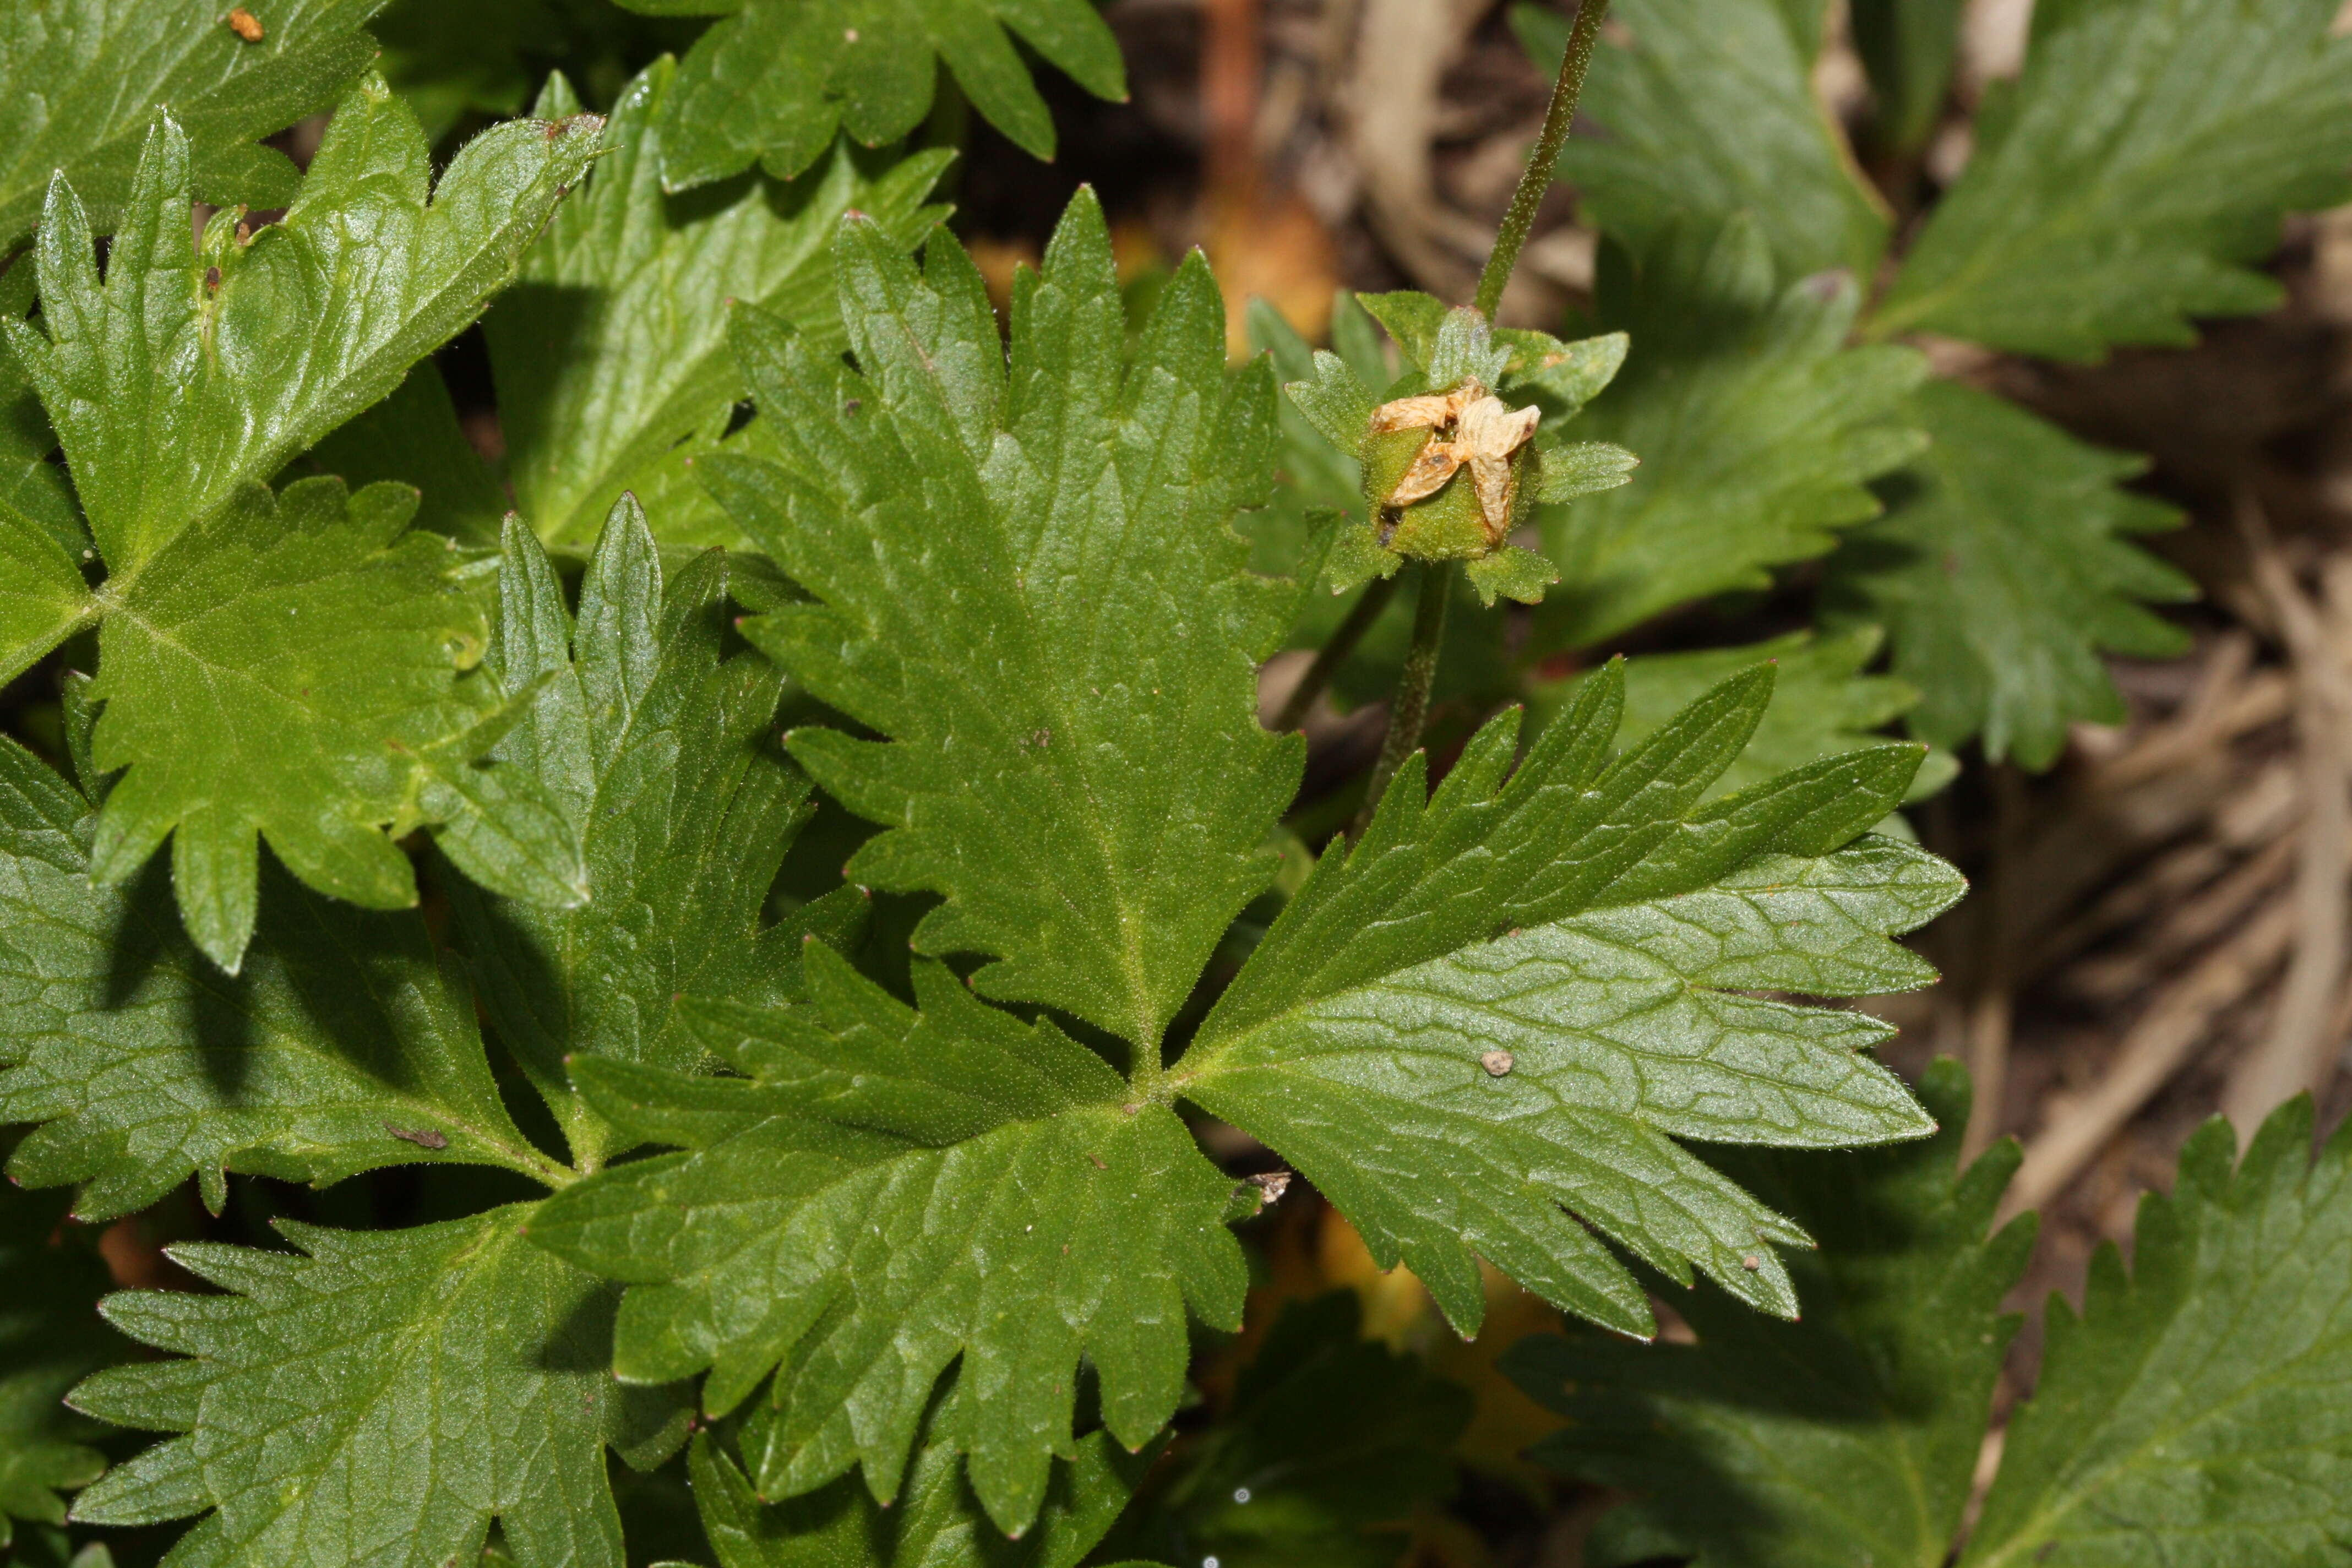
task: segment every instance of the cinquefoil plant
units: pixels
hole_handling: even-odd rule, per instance
[[[1930,330],[2057,355],[2174,340],[2269,296],[2242,265],[2285,207],[2336,199],[2352,47],[2326,37],[2332,0],[2045,0],[2023,80],[1989,113],[1966,178],[1866,311],[1890,226],[1806,91],[1819,8],[1773,0],[1622,0],[1634,43],[1594,55],[1607,0],[1526,29],[1562,57],[1550,117],[1475,300],[1367,297],[1315,353],[1266,310],[1267,354],[1227,363],[1224,300],[1196,255],[1129,321],[1099,206],[1081,193],[1003,319],[930,195],[951,154],[908,150],[943,67],[980,112],[1045,153],[1052,123],[1013,37],[1101,96],[1124,90],[1108,30],[1086,0],[627,0],[653,15],[728,12],[671,36],[578,2],[394,8],[383,64],[436,129],[520,106],[526,61],[635,72],[596,114],[568,79],[435,172],[418,113],[372,64],[377,0],[290,0],[226,14],[84,0],[17,7],[0,24],[0,651],[55,700],[54,722],[0,743],[0,1548],[85,1568],[169,1542],[177,1568],[622,1568],[658,1553],[725,1567],[991,1563],[1068,1567],[1114,1548],[1232,1563],[1381,1561],[1367,1528],[1442,1489],[1458,1397],[1365,1346],[1344,1302],[1286,1317],[1200,1440],[1119,1523],[1188,1389],[1195,1336],[1241,1328],[1250,1273],[1235,1227],[1282,1184],[1221,1167],[1194,1130],[1215,1118],[1261,1142],[1474,1335],[1484,1262],[1565,1310],[1580,1334],[1514,1358],[1527,1388],[1571,1419],[1545,1453],[1638,1499],[1604,1530],[1596,1562],[1940,1563],[1958,1530],[2023,1232],[1985,1239],[2004,1153],[1955,1178],[1952,1080],[1924,1102],[1872,1058],[1889,1031],[1819,1004],[1919,986],[1933,972],[1895,942],[1964,890],[1902,836],[1926,747],[1871,733],[1907,710],[1919,736],[2045,762],[2068,719],[2104,711],[2097,647],[2153,650],[2170,634],[2138,605],[2172,576],[2118,536],[2166,520],[2112,487],[2127,465],[1879,341]],[[2151,1214],[2135,1281],[2104,1266],[2081,1324],[2056,1321],[2042,1388],[1969,1546],[1969,1563],[2316,1563],[2352,1541],[2339,1139],[2315,1168],[2284,1111],[2236,1174],[2210,1134]],[[1609,132],[1560,163],[1610,242],[1591,333],[1498,328],[1494,314],[1591,68]],[[1604,658],[1620,634],[1675,605],[1834,549],[1823,614],[1839,629],[1749,650]],[[1387,741],[1349,832],[1298,804],[1308,702],[1334,685],[1391,700]],[[110,1293],[93,1228],[193,1187],[215,1237],[169,1256],[202,1289]],[[479,321],[505,454],[495,472],[462,435],[435,352]],[[1651,1291],[1703,1279],[1696,1344],[1654,1348]],[[1934,30],[1886,69],[1891,137],[1916,120]],[[1258,671],[1288,647],[1320,649],[1284,714],[1261,722]],[[300,172],[260,138],[331,110]],[[1442,770],[1420,744],[1433,693],[1457,691]],[[1285,1462],[1302,1448],[1362,1455],[1360,1474]]]

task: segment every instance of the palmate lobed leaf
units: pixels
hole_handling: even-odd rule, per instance
[[[2036,6],[2023,76],[1993,88],[1977,121],[1975,150],[1964,174],[1931,216],[1870,323],[1874,334],[1931,330],[2014,352],[2089,361],[2117,345],[2191,343],[2190,318],[2256,312],[2280,299],[2279,285],[2249,267],[2276,247],[2284,212],[2329,206],[2346,199],[2352,126],[2340,108],[2352,85],[2352,42],[2332,35],[2338,8],[2323,0],[2068,0]]]
[[[1352,859],[1332,857],[1295,899],[1231,994],[1237,1010],[1147,1095],[1045,1021],[1029,1026],[984,1005],[935,965],[919,968],[913,1012],[817,948],[807,959],[814,1009],[695,1005],[702,1037],[743,1078],[712,1079],[597,1061],[573,1067],[591,1104],[629,1135],[689,1150],[619,1167],[549,1201],[531,1234],[572,1260],[627,1283],[615,1357],[622,1375],[664,1381],[711,1367],[705,1404],[725,1410],[782,1363],[745,1440],[763,1495],[811,1490],[860,1463],[876,1495],[890,1496],[934,1380],[953,1361],[981,1399],[969,1459],[974,1488],[1001,1528],[1025,1524],[1066,1430],[1081,1355],[1097,1370],[1108,1429],[1139,1442],[1171,1413],[1183,1366],[1183,1309],[1230,1325],[1239,1306],[1239,1258],[1220,1222],[1255,1205],[1199,1156],[1163,1101],[1177,1093],[1258,1133],[1348,1208],[1382,1261],[1409,1260],[1466,1332],[1484,1305],[1471,1248],[1563,1304],[1632,1332],[1649,1326],[1634,1281],[1560,1205],[1685,1280],[1694,1261],[1758,1306],[1792,1310],[1773,1242],[1803,1246],[1805,1234],[1675,1147],[1674,1136],[1836,1145],[1918,1135],[1931,1126],[1894,1079],[1854,1055],[1887,1032],[1866,1019],[1728,994],[1730,988],[1851,994],[1921,984],[1931,972],[1884,939],[1946,908],[1959,889],[1939,861],[1889,839],[1806,858],[1885,813],[1917,757],[1902,746],[1836,760],[1700,813],[1691,803],[1751,730],[1769,678],[1747,678],[1596,780],[1612,714],[1594,709],[1532,758],[1520,795],[1492,798],[1515,726],[1491,726],[1429,808],[1391,806]],[[1489,941],[1514,911],[1554,922]],[[1480,1060],[1495,1049],[1517,1058],[1500,1077]]]
[[[12,742],[0,746],[0,987],[13,1027],[0,1044],[0,1122],[41,1122],[14,1150],[9,1175],[32,1187],[80,1182],[75,1213],[85,1220],[109,1219],[150,1205],[194,1173],[209,1207],[220,1210],[230,1169],[325,1184],[364,1170],[425,1160],[486,1163],[536,1173],[548,1167],[511,1121],[499,1097],[467,1000],[441,970],[419,915],[369,912],[314,893],[272,868],[252,961],[234,978],[205,963],[172,916],[158,876],[114,888],[89,879],[92,807],[79,793]]]
[[[729,307],[740,300],[786,319],[816,347],[842,347],[832,274],[833,239],[844,211],[863,211],[905,248],[946,211],[923,200],[952,154],[943,151],[917,153],[879,168],[844,147],[787,186],[752,176],[687,197],[666,196],[660,182],[666,102],[679,88],[677,69],[666,57],[637,76],[614,107],[601,157],[585,187],[564,203],[526,257],[520,277],[484,318],[516,506],[549,541],[587,542],[624,488],[640,495],[666,541],[733,542],[738,533],[689,479],[686,465],[712,443],[686,439],[715,421],[720,429],[746,388],[726,340]],[[562,121],[581,111],[567,82],[552,79],[534,110],[542,120]]]
[[[186,1434],[142,1452],[78,1498],[76,1519],[133,1525],[205,1514],[171,1558],[187,1568],[263,1568],[361,1560],[392,1568],[439,1568],[478,1553],[495,1516],[512,1560],[524,1568],[624,1568],[626,1559],[604,1466],[608,1444],[642,1468],[671,1453],[685,1436],[684,1409],[669,1391],[623,1389],[605,1374],[612,1289],[520,1239],[524,1205],[403,1231],[357,1234],[280,1222],[296,1255],[199,1243],[173,1248],[175,1261],[228,1293],[132,1292],[108,1299],[108,1319],[137,1339],[189,1357],[100,1372],[73,1391],[75,1406],[120,1424]]]
[[[827,363],[755,319],[743,336],[764,419],[793,442],[788,463],[709,458],[711,483],[814,598],[744,624],[792,676],[887,740],[796,733],[793,751],[849,805],[898,826],[862,850],[852,873],[950,894],[918,942],[996,959],[966,985],[921,964],[911,1012],[820,948],[806,958],[807,1005],[694,1002],[685,1016],[740,1078],[697,1077],[688,1062],[574,1061],[574,1083],[624,1137],[686,1150],[611,1169],[549,1201],[531,1234],[572,1260],[629,1283],[617,1340],[624,1375],[666,1381],[711,1368],[705,1404],[725,1411],[775,1377],[746,1426],[746,1451],[763,1495],[805,1493],[861,1465],[877,1498],[895,1491],[934,1382],[951,1363],[978,1401],[967,1469],[1000,1527],[1025,1525],[1067,1435],[1081,1357],[1097,1369],[1108,1429],[1139,1443],[1175,1407],[1186,1311],[1229,1323],[1238,1305],[1238,1257],[1220,1221],[1255,1206],[1197,1153],[1170,1108],[1181,1097],[1243,1126],[1293,1160],[1356,1218],[1382,1263],[1409,1260],[1465,1332],[1484,1308],[1475,1254],[1575,1310],[1638,1334],[1650,1320],[1636,1282],[1584,1223],[1680,1279],[1701,1268],[1757,1306],[1792,1309],[1776,1244],[1804,1245],[1804,1233],[1679,1148],[1677,1137],[1839,1146],[1919,1136],[1933,1125],[1895,1080],[1858,1054],[1887,1032],[1873,1020],[1731,994],[1759,989],[1845,995],[1924,984],[1932,972],[1886,940],[1946,908],[1960,889],[1950,868],[1904,844],[1853,839],[1899,800],[1921,752],[1901,745],[1849,752],[1704,806],[1706,787],[1744,749],[1769,697],[1769,668],[1735,677],[1614,762],[1620,675],[1596,679],[1515,772],[1516,714],[1484,730],[1427,805],[1415,763],[1360,845],[1317,868],[1172,1069],[1160,1068],[1160,1032],[1231,911],[1265,876],[1253,854],[1286,805],[1295,757],[1255,729],[1244,676],[1298,591],[1247,579],[1226,519],[1265,463],[1263,370],[1226,378],[1213,287],[1189,268],[1128,352],[1098,215],[1081,199],[1045,266],[1016,287],[1009,374],[976,274],[940,239],[920,276],[866,225],[848,224],[838,273],[856,369]],[[1044,1002],[1129,1036],[1130,1079],[1045,1018],[1021,1023],[973,993]]]
[[[58,170],[74,184],[100,232],[110,229],[128,200],[141,142],[157,109],[169,104],[191,136],[197,193],[214,205],[278,205],[291,196],[298,177],[290,160],[257,142],[332,103],[365,68],[374,48],[362,28],[385,0],[286,0],[269,6],[267,34],[257,44],[242,40],[226,24],[224,13],[204,5],[159,6],[138,0],[51,0],[0,14],[0,79],[10,86],[0,105],[0,249],[10,250],[34,229],[45,188]]]
[[[445,173],[428,205],[426,148],[412,115],[372,79],[344,101],[286,218],[246,238],[220,214],[199,248],[188,247],[189,142],[168,115],[153,128],[101,280],[86,215],[64,179],[53,183],[37,255],[44,330],[9,321],[10,346],[53,422],[108,580],[15,652],[20,666],[76,624],[100,621],[99,767],[129,770],[103,815],[92,868],[102,879],[123,880],[173,833],[174,887],[192,935],[233,973],[254,927],[258,836],[312,887],[375,908],[415,900],[408,861],[380,830],[446,820],[453,853],[501,889],[570,899],[566,846],[547,832],[542,800],[508,781],[457,772],[471,756],[451,756],[496,709],[496,692],[457,677],[478,658],[483,627],[439,539],[402,534],[417,500],[382,484],[348,497],[340,479],[307,479],[275,498],[259,484],[303,447],[399,385],[413,363],[469,321],[594,151],[600,121],[513,122],[476,140]],[[1,560],[32,561],[39,519],[0,514]],[[70,605],[79,568],[47,550],[45,591]]]
[[[1056,144],[1052,118],[1007,30],[1098,98],[1123,100],[1128,92],[1118,44],[1090,0],[622,0],[631,9],[656,15],[736,13],[712,26],[687,53],[663,118],[665,186],[678,191],[740,173],[757,160],[780,179],[800,175],[833,143],[838,130],[870,147],[897,141],[914,132],[930,110],[940,67],[944,66],[971,106],[1032,156],[1051,159]]]
[[[1228,378],[1217,288],[1197,257],[1172,279],[1131,358],[1101,208],[1082,192],[1045,259],[1014,290],[1009,366],[979,273],[953,242],[935,238],[920,274],[873,223],[845,223],[835,267],[856,372],[751,311],[739,311],[738,342],[780,461],[717,455],[698,465],[714,492],[814,600],[747,621],[742,630],[819,698],[889,739],[878,742],[814,728],[793,732],[792,753],[831,795],[888,829],[859,849],[848,874],[875,887],[945,894],[914,933],[919,951],[990,954],[972,982],[985,995],[1051,1005],[1137,1042],[1150,1055],[1234,915],[1271,879],[1266,837],[1295,790],[1305,747],[1256,725],[1255,668],[1290,624],[1300,586],[1252,575],[1232,513],[1265,500],[1275,415],[1264,363]]]

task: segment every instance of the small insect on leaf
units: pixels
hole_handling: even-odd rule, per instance
[[[394,1138],[410,1142],[429,1150],[444,1150],[449,1145],[449,1139],[446,1133],[431,1129],[402,1129],[386,1124],[385,1131]]]
[[[226,26],[245,43],[255,44],[261,43],[266,36],[264,26],[252,12],[241,5],[231,10],[226,17]]]
[[[1295,1173],[1287,1169],[1251,1175],[1246,1179],[1248,1184],[1260,1189],[1262,1207],[1270,1207],[1280,1201],[1286,1192]]]
[[[1511,1072],[1515,1064],[1515,1058],[1509,1051],[1496,1049],[1483,1053],[1479,1058],[1481,1066],[1492,1077],[1500,1078]]]

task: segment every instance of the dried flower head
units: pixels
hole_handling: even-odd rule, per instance
[[[1447,394],[1415,396],[1392,401],[1374,410],[1370,431],[1375,436],[1426,427],[1433,433],[1385,496],[1384,507],[1405,507],[1439,492],[1459,469],[1468,467],[1489,546],[1500,544],[1511,527],[1516,478],[1512,457],[1533,438],[1541,413],[1533,405],[1512,411],[1476,381],[1468,379]]]

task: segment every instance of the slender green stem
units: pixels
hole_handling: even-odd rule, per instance
[[[1475,307],[1492,320],[1521,250],[1531,231],[1540,202],[1552,181],[1555,164],[1568,136],[1603,19],[1611,0],[1581,0],[1542,130],[1524,172],[1476,289]]]
[[[1386,607],[1397,590],[1398,577],[1374,578],[1321,648],[1287,697],[1270,726],[1276,732],[1286,732],[1300,726],[1312,705]]]
[[[1451,562],[1429,562],[1418,567],[1420,582],[1412,635],[1391,707],[1389,728],[1362,804],[1349,830],[1350,839],[1362,837],[1389,784],[1420,743],[1444,633],[1454,571]]]

